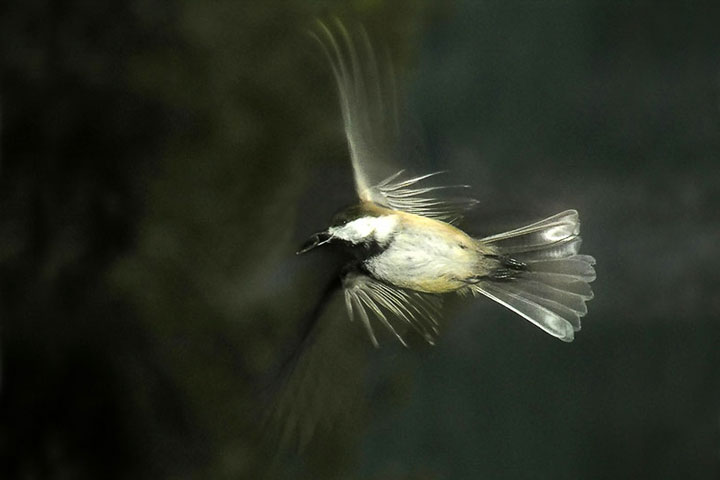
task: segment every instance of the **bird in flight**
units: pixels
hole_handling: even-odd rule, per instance
[[[412,177],[393,167],[397,162],[399,129],[397,100],[391,61],[376,55],[366,31],[361,28],[354,35],[338,20],[327,23],[319,22],[311,34],[320,45],[329,61],[337,86],[345,134],[348,142],[358,203],[335,215],[328,228],[311,236],[297,253],[301,254],[321,246],[340,245],[352,254],[342,273],[341,284],[349,317],[363,323],[373,345],[378,345],[374,324],[382,325],[405,346],[404,332],[411,328],[432,344],[437,336],[443,295],[451,293],[492,299],[562,341],[571,342],[587,311],[586,302],[594,297],[589,283],[595,279],[594,257],[579,254],[581,242],[578,211],[568,210],[529,225],[482,238],[473,238],[457,226],[464,212],[476,204],[476,200],[444,196],[468,185],[439,186],[430,183],[441,171]]]

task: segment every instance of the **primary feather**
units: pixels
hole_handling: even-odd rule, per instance
[[[463,217],[463,213],[476,205],[478,201],[468,197],[446,198],[425,195],[452,189],[467,189],[470,185],[445,185],[421,187],[416,185],[425,180],[445,172],[436,172],[405,179],[400,178],[405,171],[401,170],[372,188],[374,197],[379,199],[379,203],[393,209],[443,221],[452,224],[456,223]]]
[[[317,31],[309,32],[321,45],[330,63],[338,89],[344,127],[350,151],[356,190],[361,200],[379,203],[378,193],[373,187],[394,173],[396,169],[392,167],[396,160],[399,142],[397,97],[395,92],[394,73],[390,59],[386,58],[381,67],[365,30],[361,28],[359,34],[361,44],[360,49],[347,29],[337,18],[330,24],[317,21]]]
[[[422,293],[390,285],[364,274],[354,273],[346,276],[344,280],[345,298],[347,309],[352,320],[357,316],[362,322],[368,333],[373,344],[379,346],[367,311],[371,312],[403,345],[408,346],[399,330],[392,322],[396,318],[419,333],[429,344],[434,344],[434,340],[438,333],[438,319],[440,315],[441,299],[436,295]],[[390,314],[389,318],[386,313]]]
[[[437,172],[413,177],[401,178],[405,170],[397,170],[392,167],[398,163],[400,138],[397,95],[395,86],[394,71],[390,58],[386,56],[381,68],[367,34],[363,28],[359,29],[359,40],[354,40],[348,29],[337,18],[330,24],[317,21],[317,31],[309,32],[319,42],[329,61],[337,85],[345,133],[349,147],[356,190],[360,200],[452,223],[457,222],[465,211],[474,206],[478,201],[468,198],[444,198],[425,194],[450,189],[469,188],[465,185],[433,186],[418,187],[421,182],[444,172]]]

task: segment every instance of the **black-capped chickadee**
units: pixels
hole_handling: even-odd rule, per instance
[[[312,236],[297,254],[328,244],[343,244],[355,255],[346,268],[341,280],[350,319],[359,318],[366,328],[372,342],[377,345],[371,321],[373,316],[404,344],[396,322],[412,327],[432,344],[437,333],[442,294],[454,292],[465,295],[483,295],[503,305],[559,339],[570,343],[580,328],[580,318],[587,313],[586,302],[594,296],[589,283],[595,279],[594,257],[578,254],[581,242],[579,217],[575,210],[568,210],[527,226],[483,238],[473,238],[455,226],[463,211],[478,202],[470,199],[443,200],[439,195],[447,189],[466,186],[423,186],[425,181],[438,173],[409,177],[392,170],[392,159],[397,150],[398,127],[394,77],[389,60],[379,61],[364,30],[354,37],[338,20],[329,25],[320,22],[312,34],[322,47],[330,62],[337,85],[345,131],[349,146],[356,189],[360,202],[336,215],[329,228]]]

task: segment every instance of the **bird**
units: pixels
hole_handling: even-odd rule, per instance
[[[559,340],[571,342],[581,327],[581,318],[587,314],[586,302],[594,298],[590,284],[596,278],[594,257],[579,253],[581,243],[579,213],[575,210],[567,210],[531,224],[485,237],[475,238],[460,228],[463,214],[480,203],[472,199],[447,195],[469,185],[436,185],[442,171],[409,176],[404,169],[396,169],[399,147],[398,104],[394,71],[389,55],[381,56],[376,53],[367,31],[361,26],[352,33],[338,18],[326,22],[318,20],[310,34],[320,46],[330,65],[337,89],[343,126],[350,153],[357,203],[341,210],[330,221],[328,227],[310,236],[296,253],[301,254],[331,246],[339,247],[348,252],[348,260],[339,277],[349,319],[361,321],[373,345],[379,346],[375,326],[381,325],[404,346],[408,345],[405,333],[414,329],[427,343],[434,344],[438,336],[444,295],[453,294],[469,297],[486,297],[509,309]]]

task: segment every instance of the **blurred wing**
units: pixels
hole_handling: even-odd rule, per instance
[[[399,130],[397,98],[392,63],[386,55],[381,69],[365,29],[360,28],[357,42],[341,22],[335,19],[331,26],[319,21],[317,32],[309,32],[319,42],[330,62],[337,85],[346,135],[350,151],[356,189],[361,200],[412,213],[452,223],[463,217],[461,213],[478,203],[470,198],[457,198],[443,199],[424,195],[439,190],[455,188],[468,188],[468,185],[430,186],[420,188],[415,184],[443,172],[438,172],[406,179],[401,178],[403,171],[393,168],[399,157]]]
[[[354,40],[346,28],[339,20],[335,19],[330,26],[318,20],[316,31],[309,32],[320,44],[329,60],[337,84],[345,131],[350,150],[356,189],[361,200],[380,203],[372,187],[396,171],[391,164],[396,160],[399,141],[397,103],[393,68],[390,60],[386,55],[381,70],[366,31],[360,27],[358,38]]]
[[[440,315],[441,299],[437,296],[391,286],[365,275],[357,273],[350,273],[343,280],[346,307],[351,320],[358,316],[367,331],[373,344],[377,347],[378,343],[370,319],[370,314],[377,318],[403,345],[408,345],[392,323],[394,319],[399,319],[403,326],[409,326],[421,334],[428,343],[434,344],[434,340],[438,333],[438,320]]]
[[[361,274],[349,273],[339,283],[336,279],[329,283],[315,305],[300,322],[298,336],[289,351],[290,356],[282,359],[278,368],[272,372],[262,391],[261,404],[267,407],[260,427],[269,452],[304,451],[319,433],[326,441],[339,441],[332,436],[344,431],[352,436],[363,430],[362,398],[366,394],[364,378],[367,374],[369,346],[365,339],[345,323],[336,321],[341,307],[336,287],[342,287],[351,317],[359,316],[376,347],[377,343],[369,318],[374,314],[405,345],[399,331],[401,327],[412,326],[431,344],[438,332],[437,327],[441,298],[431,295],[396,289]],[[403,323],[392,326],[396,317]],[[270,475],[278,478],[286,475]]]
[[[328,285],[313,308],[300,318],[298,337],[292,341],[289,357],[284,355],[280,362],[260,384],[261,388],[258,403],[262,409],[256,416],[265,420],[258,423],[265,448],[271,457],[279,454],[295,452],[308,456],[326,455],[326,450],[317,446],[324,446],[328,442],[343,442],[344,435],[358,435],[363,429],[365,384],[369,360],[370,348],[366,340],[342,321],[338,321],[338,315],[344,316],[342,303],[337,291],[342,287],[335,274],[335,279]],[[288,478],[287,472],[268,472],[267,478]],[[319,436],[319,443],[314,446],[313,440]],[[282,469],[283,462],[278,462],[277,468]]]

